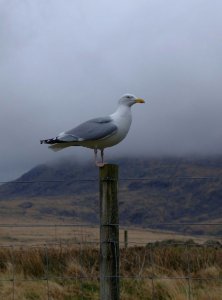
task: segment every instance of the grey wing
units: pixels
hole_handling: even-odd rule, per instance
[[[86,141],[90,141],[102,139],[112,135],[117,132],[118,128],[112,121],[113,120],[109,117],[106,117],[102,118],[98,118],[87,121],[72,129],[65,132],[57,137],[60,141],[71,142]]]

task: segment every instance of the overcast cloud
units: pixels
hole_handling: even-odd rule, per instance
[[[222,105],[222,21],[221,16],[222,4],[220,0],[88,0],[0,0],[0,122],[1,132],[0,153],[0,180],[11,179],[38,164],[72,154],[74,158],[83,156],[89,160],[94,155],[89,149],[74,148],[56,153],[49,151],[47,146],[38,144],[41,138],[53,137],[58,133],[92,117],[102,116],[113,112],[121,95],[128,91],[148,101],[145,105],[137,105],[133,107],[133,122],[129,135],[120,145],[106,150],[106,156],[132,154],[162,155],[211,154],[220,154],[222,149],[222,121],[221,117]]]

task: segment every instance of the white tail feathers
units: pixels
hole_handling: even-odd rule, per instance
[[[80,146],[76,143],[55,143],[57,144],[53,144],[48,147],[50,149],[54,151],[55,152],[61,151],[62,150],[68,147],[73,146]]]

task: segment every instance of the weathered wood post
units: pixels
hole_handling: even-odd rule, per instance
[[[126,250],[128,246],[128,232],[125,228],[124,233],[124,246]]]
[[[119,300],[119,225],[118,202],[117,196],[118,186],[118,166],[111,164],[107,164],[100,168],[100,300]]]

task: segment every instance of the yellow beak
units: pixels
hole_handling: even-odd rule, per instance
[[[137,98],[135,101],[135,103],[145,103],[145,101],[141,98]]]

